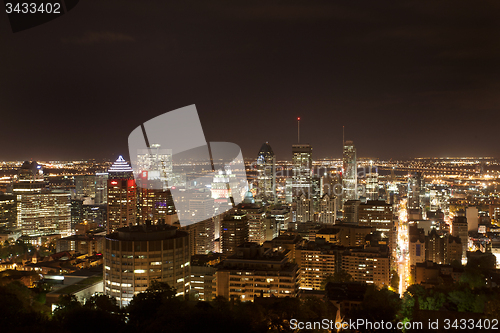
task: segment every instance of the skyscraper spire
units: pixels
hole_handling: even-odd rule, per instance
[[[298,143],[300,143],[300,117],[297,118],[298,124]]]

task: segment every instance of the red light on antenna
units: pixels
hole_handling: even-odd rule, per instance
[[[300,117],[299,117],[296,119],[300,121]]]

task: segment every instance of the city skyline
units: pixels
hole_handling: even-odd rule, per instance
[[[491,0],[475,4],[474,9],[458,3],[422,4],[402,2],[384,9],[368,2],[361,6],[317,2],[304,4],[244,3],[225,5],[219,1],[208,4],[196,1],[194,6],[153,1],[141,6],[131,1],[83,2],[65,16],[36,28],[13,34],[6,23],[0,26],[0,35],[5,46],[0,56],[2,77],[0,100],[4,126],[0,134],[2,145],[0,160],[113,158],[126,152],[128,134],[139,124],[162,113],[192,104],[197,105],[207,141],[227,141],[239,144],[246,158],[256,156],[262,142],[270,142],[279,161],[290,157],[290,145],[296,143],[296,118],[301,117],[301,142],[312,144],[316,157],[342,157],[342,125],[346,130],[346,139],[356,142],[358,155],[397,159],[426,156],[499,156],[494,135],[498,114],[496,44],[499,29],[494,14],[499,5]]]

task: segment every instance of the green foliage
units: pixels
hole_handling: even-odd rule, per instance
[[[339,270],[332,275],[330,274],[329,273],[321,283],[321,289],[323,290],[325,289],[327,284],[331,282],[332,283],[345,283],[350,282],[354,279],[352,277],[347,271],[343,270]]]
[[[397,293],[393,292],[386,288],[379,289],[373,285],[368,288],[363,301],[358,308],[354,309],[348,316],[352,319],[362,318],[374,322],[379,322],[383,320],[385,322],[395,322],[397,318],[397,315],[401,307],[402,302]]]
[[[468,285],[468,287],[472,289],[484,287],[486,284],[484,276],[479,270],[470,268],[467,268],[461,276],[460,279],[460,283]]]

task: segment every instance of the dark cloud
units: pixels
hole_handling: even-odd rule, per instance
[[[334,3],[330,1],[204,1],[192,0],[184,2],[115,0],[87,0],[56,21],[13,35],[5,22],[0,27],[2,46],[0,54],[0,108],[2,116],[0,159],[97,157],[112,158],[127,152],[127,135],[139,124],[164,112],[192,104],[197,105],[208,141],[231,141],[240,145],[246,157],[255,157],[263,141],[269,141],[280,159],[290,159],[292,143],[296,142],[296,117],[301,115],[301,139],[313,144],[315,157],[341,157],[342,124],[346,126],[346,138],[354,140],[360,156],[395,158],[415,156],[478,155],[498,155],[497,125],[499,120],[499,67],[500,39],[499,2],[429,1],[369,1]]]
[[[81,44],[111,43],[120,42],[134,42],[135,38],[132,36],[126,34],[113,32],[109,31],[101,31],[99,32],[86,32],[83,36],[79,37],[67,38],[62,38],[62,42],[68,43]]]

